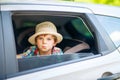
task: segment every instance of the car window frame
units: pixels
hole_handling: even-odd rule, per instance
[[[15,46],[16,48],[15,43],[14,34],[11,20],[13,20],[11,18],[12,12],[6,11],[2,13],[2,15],[4,19],[3,18],[4,23],[3,21],[4,26],[3,24],[4,29],[3,27],[4,32],[3,30],[4,34],[5,37],[3,38],[5,39],[5,43],[8,43],[6,37],[7,39],[7,36],[8,34],[12,42],[10,43],[14,45],[14,47],[12,48],[10,53],[14,53],[12,55],[8,54],[10,52],[6,50],[8,50],[11,48],[9,46],[11,45],[5,44],[5,48],[6,52],[4,53],[7,55],[6,58],[6,65],[10,65],[13,67],[10,72],[8,68],[10,67],[8,66],[6,66],[6,68],[8,77],[11,77],[11,75],[8,75],[8,74],[10,74],[14,75],[12,74],[18,72],[18,68],[17,65],[18,67],[17,63],[15,53],[16,55],[16,51],[15,48],[16,50]],[[10,27],[9,31],[10,29],[10,33],[7,33],[6,35],[5,31],[7,27],[7,26],[11,26]],[[48,68],[57,67],[59,64],[55,65],[51,65],[49,66],[53,66]],[[85,57],[87,58],[84,58],[80,60],[77,61],[79,61],[86,60],[90,58]],[[90,57],[92,58],[97,57],[101,55],[100,53],[99,55],[93,56]],[[7,24],[5,24],[6,21],[5,20],[6,18],[7,22],[10,22]],[[64,63],[60,66],[67,64],[63,62]],[[13,62],[10,64],[8,63]],[[35,69],[31,70],[34,71],[34,70]],[[12,34],[14,35],[9,35]],[[69,65],[71,62],[70,60],[70,62]],[[45,68],[46,69],[49,67]],[[20,74],[19,72],[18,74]],[[8,16],[5,16],[6,15]],[[25,72],[26,74],[26,71]],[[28,74],[28,71],[27,72]]]
[[[8,77],[13,77],[17,75],[17,76],[20,75],[26,74],[29,73],[34,72],[39,70],[40,71],[46,69],[54,68],[55,67],[62,66],[68,64],[74,63],[79,61],[88,60],[88,59],[97,57],[101,56],[101,54],[97,54],[97,55],[86,57],[82,59],[76,60],[71,60],[67,62],[64,62],[60,63],[47,66],[39,68],[40,69],[34,69],[36,68],[33,69],[21,72],[18,72],[13,75],[8,75]],[[61,12],[56,12],[57,16],[59,14],[60,14],[64,13],[65,14],[64,12],[59,13]],[[46,14],[50,14],[48,12],[50,11],[46,12]],[[73,13],[69,13],[69,16],[72,14]],[[77,16],[79,13],[76,13]],[[68,13],[66,13],[67,15],[68,15]],[[74,13],[74,15],[75,15],[75,14]],[[88,26],[87,25],[87,27],[88,27]],[[58,14],[57,14],[57,13],[58,13]]]
[[[5,77],[5,60],[4,49],[4,45],[3,35],[2,31],[3,33],[2,29],[3,31],[2,22],[2,16],[1,12],[3,11],[0,11],[0,47],[1,45],[0,52],[0,80],[3,80]]]

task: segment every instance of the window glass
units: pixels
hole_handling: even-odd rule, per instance
[[[19,71],[29,70],[30,69],[47,66],[50,65],[63,62],[69,61],[73,60],[72,61],[80,59],[85,57],[89,57],[94,55],[93,51],[92,50],[95,46],[95,44],[93,36],[87,25],[84,22],[79,16],[67,16],[61,15],[63,16],[58,15],[54,16],[48,15],[39,15],[31,14],[33,15],[19,14],[12,15],[14,29],[16,44],[17,50],[17,54],[20,54],[24,52],[31,46],[33,46],[28,42],[28,38],[35,33],[35,28],[37,24],[46,21],[50,21],[54,23],[57,28],[57,30],[63,37],[63,38],[62,42],[56,45],[57,47],[61,48],[61,50],[65,53],[62,55],[58,55],[40,56],[34,56],[29,58],[19,59],[18,58]],[[78,47],[77,48],[77,50],[71,50],[69,50],[76,46],[82,43],[84,43],[82,48]],[[70,53],[75,53],[73,54],[68,54]],[[78,49],[82,49],[80,50],[78,50]],[[26,64],[27,62],[27,66]],[[86,46],[83,46],[84,45]]]
[[[120,35],[119,37],[120,33],[120,18],[112,17],[108,16],[104,16],[96,15],[97,18],[105,29],[110,37],[111,37],[112,40],[117,47],[120,45]]]

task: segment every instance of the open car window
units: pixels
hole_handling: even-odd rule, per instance
[[[87,60],[89,56],[89,58],[92,56],[97,54],[96,46],[95,42],[95,38],[91,30],[84,20],[82,16],[83,16],[83,14],[75,15],[74,16],[68,15],[59,14],[55,15],[43,14],[42,12],[42,14],[35,12],[37,13],[19,13],[13,12],[12,18],[14,30],[16,45],[16,55],[24,52],[31,46],[33,46],[28,42],[28,38],[35,33],[35,26],[39,23],[43,22],[44,21],[49,21],[53,22],[56,26],[59,33],[62,34],[63,38],[62,42],[57,45],[57,47],[61,48],[64,53],[63,55],[59,55],[43,56],[34,56],[30,58],[18,59],[18,63],[19,71],[23,71],[32,69],[41,67],[50,66],[54,64],[60,65],[56,63],[58,63],[62,64],[68,62],[68,63],[73,61],[77,61],[77,60],[82,58],[84,59],[86,58]]]

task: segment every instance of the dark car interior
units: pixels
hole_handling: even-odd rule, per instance
[[[58,15],[54,16],[49,15],[27,14],[20,14],[14,13],[16,14],[12,15],[13,26],[15,35],[16,47],[17,51],[16,49],[17,54],[18,54],[22,53],[28,49],[31,45],[28,41],[28,39],[33,33],[34,35],[35,30],[35,26],[39,23],[45,21],[49,21],[53,22],[56,26],[59,33],[62,34],[63,38],[62,42],[57,45],[58,47],[62,49],[65,54],[77,53],[77,54],[70,55],[67,55],[65,60],[61,59],[64,57],[62,55],[60,61],[54,62],[57,60],[53,60],[53,62],[49,63],[44,61],[46,61],[45,59],[49,60],[48,59],[48,57],[43,59],[44,64],[38,64],[34,63],[34,60],[39,61],[37,62],[42,61],[37,57],[38,58],[24,59],[18,59],[19,66],[19,70],[22,71],[33,68],[33,67],[35,68],[37,66],[43,66],[51,64],[55,64],[60,62],[67,61],[73,56],[75,55],[79,56],[79,59],[81,56],[84,57],[91,56],[96,54],[97,50],[96,49],[94,36],[87,25],[86,24],[81,17],[77,16],[72,17],[70,16],[63,16]],[[27,63],[25,62],[29,63],[33,62],[31,68],[30,65],[32,64],[28,65],[23,65]],[[79,53],[81,53],[81,55],[82,56],[79,55],[78,54]],[[58,59],[57,55],[55,59]]]

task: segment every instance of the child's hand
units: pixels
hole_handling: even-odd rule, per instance
[[[54,53],[60,53],[61,51],[61,49],[57,47],[54,47],[53,52]]]

